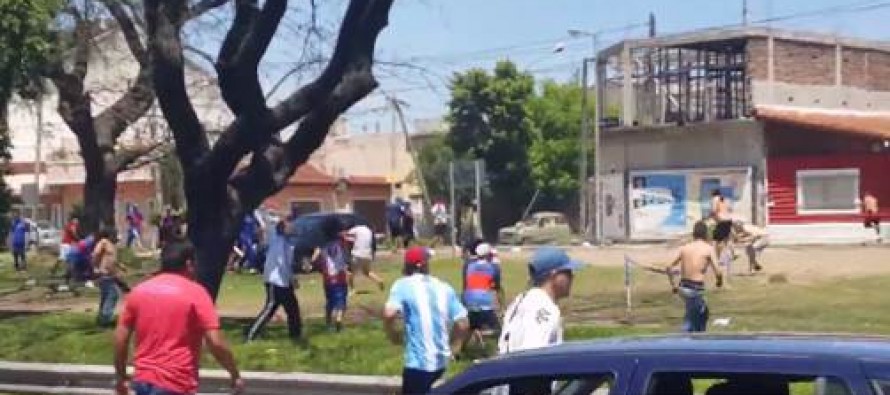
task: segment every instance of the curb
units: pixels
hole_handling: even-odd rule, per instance
[[[111,366],[31,363],[0,361],[0,390],[20,394],[108,394],[113,387],[114,372]],[[247,384],[247,394],[279,395],[301,392],[317,394],[390,394],[398,392],[401,384],[400,379],[395,377],[296,373],[244,372],[242,375]],[[229,378],[227,372],[220,370],[201,370],[200,394],[221,394],[228,393]]]

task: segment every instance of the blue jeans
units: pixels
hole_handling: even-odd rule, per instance
[[[115,308],[119,298],[119,291],[117,287],[117,282],[115,278],[110,276],[102,276],[98,281],[98,286],[100,290],[100,300],[98,318],[98,323],[101,325],[110,325],[114,319]]]
[[[131,383],[132,388],[136,395],[186,395],[181,393],[171,391],[160,388],[150,383],[135,381]]]
[[[681,286],[678,291],[685,303],[685,315],[683,325],[683,332],[702,332],[706,331],[709,315],[709,311],[706,303],[704,299],[704,290]]]

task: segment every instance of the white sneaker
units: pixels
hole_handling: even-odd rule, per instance
[[[95,287],[94,283],[90,280],[89,280],[84,283],[85,287],[90,288],[95,288]]]
[[[66,292],[70,290],[69,286],[64,284],[58,286],[57,289],[58,292]]]

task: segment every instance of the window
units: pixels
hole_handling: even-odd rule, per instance
[[[823,377],[799,375],[765,374],[753,373],[658,373],[653,375],[648,382],[646,395],[691,395],[695,394],[712,395],[745,394],[774,395],[851,395],[849,388],[841,379],[830,377]]]
[[[457,393],[464,394],[495,395],[608,395],[614,383],[614,376],[610,374],[592,374],[584,376],[544,376],[513,378],[504,380],[490,381],[459,390]]]
[[[296,207],[300,215],[307,214],[316,213],[321,211],[321,203],[318,201],[291,201],[291,207]]]
[[[798,214],[833,214],[858,213],[857,201],[859,194],[859,179],[860,175],[858,169],[827,169],[823,170],[798,170],[797,175],[797,186]]]

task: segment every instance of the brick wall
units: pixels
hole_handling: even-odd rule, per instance
[[[776,39],[774,43],[775,81],[793,84],[830,86],[836,84],[836,47],[832,44],[818,44]],[[890,92],[890,53],[859,48],[843,47],[842,52],[841,74],[842,85],[874,91]],[[764,38],[751,38],[747,44],[747,54],[748,58],[747,73],[752,80],[769,80],[768,69],[769,55],[768,40]]]
[[[747,44],[747,72],[750,79],[757,80],[768,80],[768,63],[769,59],[768,44],[768,40],[764,38],[755,38],[749,40]]]
[[[779,82],[807,85],[835,85],[835,47],[832,45],[814,44],[781,40],[774,40],[774,49],[775,79]]]
[[[867,51],[867,66],[868,76],[866,77],[867,83],[867,88],[871,90],[890,92],[890,53],[874,51]]]

